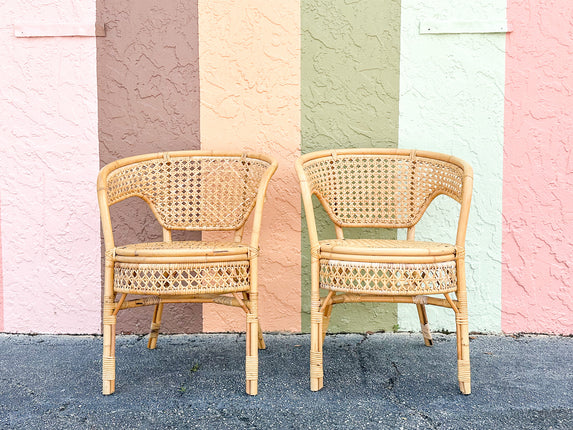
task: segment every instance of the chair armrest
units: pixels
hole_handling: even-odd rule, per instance
[[[254,211],[254,216],[252,230],[250,238],[250,246],[258,250],[259,246],[260,231],[262,222],[262,213],[267,189],[271,178],[274,174],[278,166],[277,160],[273,160],[272,164],[270,165],[262,179],[257,193]]]
[[[462,198],[456,238],[456,247],[464,248],[470,208],[472,195],[473,183],[473,169],[468,165],[464,165],[464,172],[462,180]]]
[[[111,218],[107,196],[107,171],[101,170],[98,176],[97,185],[98,201],[103,234],[104,238],[105,250],[107,251],[115,247],[112,227]]]
[[[299,160],[296,164],[296,169],[300,184],[303,202],[310,240],[311,249],[317,249],[319,245],[318,235],[312,199],[312,194],[309,187],[305,173]]]

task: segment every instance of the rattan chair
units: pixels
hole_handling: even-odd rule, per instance
[[[461,392],[467,395],[471,393],[467,302],[464,261],[465,255],[464,247],[472,189],[472,169],[467,163],[455,157],[431,152],[396,149],[347,149],[335,151],[323,151],[306,154],[299,159],[296,166],[300,181],[311,246],[311,340],[310,367],[311,389],[315,392],[323,387],[323,345],[333,306],[340,303],[371,302],[414,303],[417,307],[425,344],[431,346],[432,342],[425,305],[434,305],[453,309],[456,318],[458,379]],[[442,193],[461,203],[455,244],[414,241],[415,226],[433,199]],[[407,240],[344,239],[343,230],[348,227],[407,228]],[[335,226],[336,239],[319,240],[311,194],[316,195]],[[319,296],[321,288],[329,291],[326,297]],[[439,293],[445,298],[433,297]]]
[[[118,160],[104,167],[98,177],[98,198],[105,242],[105,281],[103,305],[103,395],[115,392],[115,336],[116,316],[121,309],[153,305],[155,309],[147,348],[155,349],[164,303],[215,303],[242,308],[246,314],[246,392],[256,396],[258,380],[258,348],[265,348],[258,320],[257,270],[262,210],[267,186],[277,167],[276,161],[267,156],[256,154],[227,154],[202,151],[182,151],[137,156]],[[163,229],[163,241],[119,246],[114,243],[109,207],[129,197],[139,197],[147,202]],[[234,237],[227,242],[203,241],[172,241],[172,230],[212,231],[230,231]],[[242,242],[245,223],[254,210],[250,242]],[[136,299],[126,300],[128,294],[144,295]]]

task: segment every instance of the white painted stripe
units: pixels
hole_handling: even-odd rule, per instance
[[[501,232],[504,88],[505,82],[505,33],[469,34],[460,37],[430,37],[420,33],[419,24],[421,17],[439,16],[442,20],[450,22],[473,22],[487,18],[497,22],[505,22],[505,4],[495,0],[481,0],[463,3],[452,0],[440,0],[429,2],[422,0],[402,0],[399,147],[431,150],[455,155],[468,161],[474,167],[474,191],[466,244],[466,260],[467,282],[470,317],[470,330],[496,332],[501,331]],[[454,243],[459,209],[459,204],[442,195],[434,201],[416,228],[416,239]],[[428,313],[431,328],[454,330],[455,323],[452,311],[429,306]],[[401,329],[419,330],[419,322],[415,308],[410,305],[399,305],[398,322]]]

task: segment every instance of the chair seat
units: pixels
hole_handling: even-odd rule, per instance
[[[195,241],[175,241],[173,242],[156,242],[133,244],[115,248],[114,281],[114,291],[130,294],[172,295],[201,294],[214,293],[218,294],[242,291],[248,291],[250,286],[249,253],[252,249],[247,245],[235,242]]]
[[[324,240],[319,242],[321,252],[336,254],[363,255],[382,256],[415,256],[419,257],[430,256],[447,256],[455,254],[455,246],[444,243],[406,240],[389,240],[367,239],[335,239],[333,240]]]
[[[337,239],[320,241],[320,288],[343,292],[385,295],[413,295],[442,293],[456,291],[456,283],[455,246],[443,243],[404,240],[351,239]]]
[[[248,245],[235,242],[195,241],[175,241],[171,242],[154,242],[133,244],[117,247],[115,249],[115,254],[120,256],[133,257],[154,257],[199,256],[223,256],[248,255],[250,247]]]

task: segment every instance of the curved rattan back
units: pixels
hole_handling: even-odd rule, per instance
[[[177,152],[152,154],[124,159],[111,164],[102,169],[98,183],[100,188],[104,189],[108,207],[133,196],[140,197],[147,202],[161,225],[168,230],[236,230],[245,223],[255,204],[257,195],[261,186],[265,188],[276,165],[271,158],[257,154],[220,154],[201,151],[181,151]]]
[[[411,227],[417,223],[432,200],[442,193],[461,203],[464,171],[471,168],[462,160],[441,154],[422,151],[413,151],[394,149],[351,149],[353,150],[324,151],[308,154],[299,160],[299,169],[303,172],[311,192],[318,197],[332,221],[342,227],[371,227],[400,228]]]

